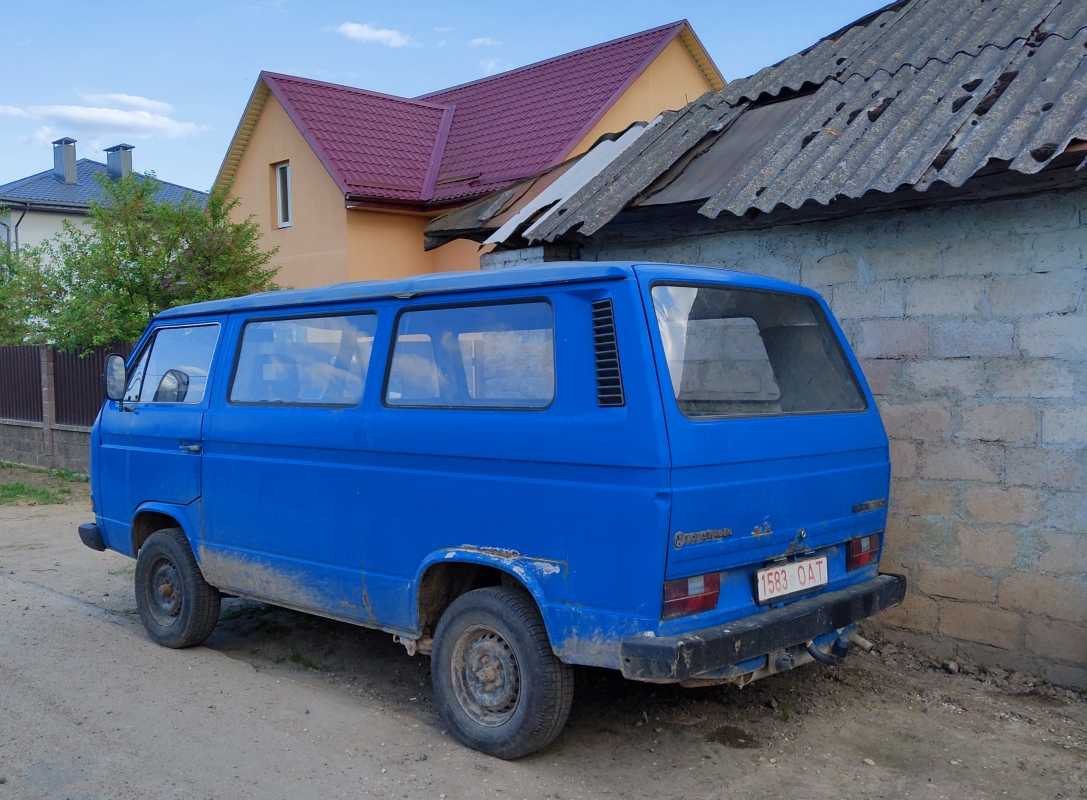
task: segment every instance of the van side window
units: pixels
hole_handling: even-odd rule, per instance
[[[484,305],[404,312],[399,319],[385,395],[386,404],[396,406],[434,406],[452,408],[500,408],[523,409],[547,407],[553,401],[555,390],[554,342],[554,320],[550,303],[532,302]]]
[[[238,403],[352,406],[360,402],[370,359],[377,322],[376,313],[337,316],[251,321],[244,326],[237,364],[229,396],[231,402]]]
[[[205,392],[211,362],[220,327],[217,323],[201,325],[165,328],[157,330],[149,345],[145,347],[131,373],[124,398],[126,402],[181,403],[194,404],[201,402]]]

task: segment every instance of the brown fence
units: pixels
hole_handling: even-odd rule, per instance
[[[0,346],[0,418],[34,422],[41,422],[43,417],[41,361],[41,350],[35,346]]]
[[[72,352],[53,351],[53,362],[55,397],[55,422],[62,425],[88,426],[92,425],[105,399],[103,376],[106,355],[116,352],[126,357],[132,352],[133,344],[125,343],[99,348],[83,355]]]

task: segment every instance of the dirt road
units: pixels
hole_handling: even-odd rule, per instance
[[[694,690],[636,685],[606,671],[580,669],[573,714],[560,740],[540,754],[509,764],[463,749],[445,732],[431,700],[427,659],[409,657],[385,635],[241,600],[226,601],[220,625],[205,647],[169,651],[150,643],[138,621],[132,591],[133,562],[113,553],[97,554],[79,544],[75,525],[90,518],[84,484],[67,483],[66,505],[0,505],[0,779],[0,800],[8,798],[340,798],[672,798],[1087,798],[1087,704],[1081,696],[967,664],[951,675],[918,653],[887,644],[836,669],[810,665],[748,687]],[[47,479],[4,472],[0,481]]]

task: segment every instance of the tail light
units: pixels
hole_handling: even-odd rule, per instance
[[[866,536],[848,541],[847,571],[861,568],[877,561],[879,553],[879,533]]]
[[[716,608],[720,593],[720,573],[714,573],[668,581],[664,585],[664,599],[662,619],[670,619]]]

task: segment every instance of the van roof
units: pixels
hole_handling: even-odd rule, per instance
[[[604,280],[620,280],[634,276],[634,263],[596,262],[549,262],[489,271],[436,273],[394,280],[350,282],[308,289],[288,289],[197,303],[167,309],[157,314],[157,319],[284,307],[328,304],[356,300],[368,300],[393,297],[400,298],[494,288],[538,286]],[[773,279],[716,268],[653,264],[676,269],[676,278],[694,279],[699,272],[712,273],[719,279],[727,276],[733,282],[754,287],[805,292],[801,287]]]

